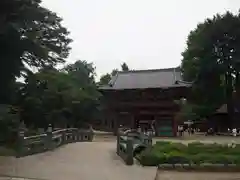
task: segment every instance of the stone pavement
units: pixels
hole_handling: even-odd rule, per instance
[[[0,180],[38,180],[36,179],[31,179],[16,177],[2,176],[3,177],[0,176]]]
[[[154,180],[156,173],[156,167],[142,167],[138,165],[130,166],[126,166],[119,157],[115,154],[116,145],[116,141],[110,142],[82,142],[70,144],[61,147],[55,150],[44,153],[17,159],[15,158],[4,157],[0,157],[0,174],[9,176],[43,180],[113,180]]]
[[[158,172],[158,177],[154,180],[240,180],[240,173],[223,173],[219,172],[215,173],[207,172],[185,172],[167,171],[162,171]]]
[[[53,151],[17,159],[12,157],[0,157],[0,180],[11,180],[9,176],[16,177],[21,177],[17,180],[94,180],[154,180],[156,173],[156,167],[142,167],[138,165],[130,166],[126,166],[119,157],[115,154],[116,144],[115,137],[107,136],[105,138],[101,137],[94,142],[82,142],[70,144],[61,147]],[[170,140],[170,141],[187,143],[199,140],[206,143],[214,142],[221,143],[227,143],[234,141],[240,144],[240,138],[218,137],[209,137],[201,136],[185,137],[183,139],[159,138],[154,139],[154,142],[161,140]],[[184,179],[195,179],[195,175],[190,174],[191,178],[187,178],[182,174],[177,174],[173,172],[166,172],[161,175],[162,180],[172,180],[176,179],[180,180]],[[6,175],[9,177],[1,177],[1,175]],[[222,180],[226,180],[221,175]],[[240,176],[236,178],[240,180]],[[16,178],[12,178],[12,180],[16,180]],[[105,142],[102,142],[103,138]],[[235,178],[233,175],[231,178]],[[209,178],[205,179],[209,180]]]

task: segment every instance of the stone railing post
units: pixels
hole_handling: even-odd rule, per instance
[[[16,150],[17,150],[16,154],[17,152],[16,157],[18,158],[24,155],[25,147],[25,141],[24,136],[25,138],[24,131],[25,130],[20,130],[18,133],[17,141],[16,146]]]
[[[77,142],[77,131],[75,129],[73,133],[74,135],[74,142]]]
[[[78,128],[77,133],[77,141],[80,142],[81,142],[82,138],[81,136],[81,132]]]
[[[92,141],[93,141],[94,135],[94,128],[93,130],[92,126],[90,126],[90,130],[89,133],[90,131],[89,140]]]
[[[74,142],[74,130],[71,129],[70,137],[71,137],[70,143]]]
[[[65,129],[62,133],[62,140],[61,144],[65,144],[66,142],[66,132]]]
[[[118,131],[117,134],[117,147],[116,152],[119,156],[120,146],[120,136]]]
[[[52,131],[52,127],[50,124],[47,130],[47,133],[45,134],[47,134],[45,142],[46,146],[46,147],[48,150],[52,150],[54,148],[53,145],[53,140],[52,139],[53,135]]]
[[[127,155],[126,162],[127,165],[133,165],[134,161],[133,154],[133,143],[132,139],[129,139],[128,137],[126,144],[126,149],[127,147],[126,151]]]

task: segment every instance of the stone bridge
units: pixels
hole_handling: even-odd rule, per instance
[[[0,157],[0,174],[9,176],[27,178],[46,180],[116,180],[154,180],[156,173],[156,167],[142,167],[138,165],[126,166],[122,161],[120,157],[116,155],[116,144],[115,140],[110,142],[82,142],[70,144],[65,145],[54,150],[39,154],[35,155],[18,158]]]

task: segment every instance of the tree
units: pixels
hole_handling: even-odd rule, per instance
[[[118,69],[113,69],[111,73],[109,74],[110,73],[105,74],[100,77],[100,80],[98,84],[101,85],[107,85],[112,78],[113,77],[117,75],[118,71]],[[121,64],[121,67],[122,71],[129,71],[129,69],[128,65],[124,62],[125,63]]]
[[[54,66],[58,63],[62,63],[67,56],[70,49],[68,45],[72,41],[67,37],[69,33],[61,24],[62,20],[56,14],[41,6],[41,0],[1,0],[0,5],[1,9],[0,14],[0,45],[1,49],[0,56],[1,61],[0,64],[0,79],[2,86],[0,97],[0,103],[7,103],[10,101],[7,97],[11,96],[9,93],[11,88],[11,84],[13,83],[16,76],[19,76],[24,69],[29,69],[29,67],[36,67],[38,68],[50,65]]]
[[[128,65],[124,62],[125,63],[121,64],[121,67],[122,71],[129,71],[129,69]]]
[[[194,81],[193,87],[194,91],[193,93],[195,98],[199,103],[207,105],[208,104],[220,104],[227,100],[229,116],[229,119],[232,119],[234,114],[232,99],[233,90],[236,88],[239,83],[240,61],[240,51],[239,47],[240,43],[240,14],[235,15],[229,12],[228,12],[223,15],[218,14],[211,19],[207,19],[204,23],[200,23],[195,30],[191,31],[188,37],[187,44],[187,49],[182,53],[183,57],[182,64],[183,76],[185,80]]]
[[[100,85],[108,85],[110,81],[112,78],[113,77],[117,75],[118,71],[118,69],[113,69],[111,73],[110,74],[108,73],[101,76],[99,81],[98,84],[98,85],[102,86]]]
[[[60,71],[52,67],[46,67],[40,70],[36,73],[29,73],[22,87],[19,91],[18,106],[22,108],[20,116],[25,122],[27,126],[42,127],[46,128],[50,122],[53,126],[64,127],[68,125],[77,127],[81,126],[85,123],[88,123],[97,116],[99,103],[98,99],[100,95],[97,90],[97,87],[95,81],[95,69],[92,64],[85,61],[77,61],[76,63],[68,65]]]
[[[100,78],[99,85],[108,85],[108,84],[112,77],[109,73],[106,74],[101,76]]]
[[[119,70],[117,69],[113,69],[111,73],[111,75],[112,77],[116,75],[117,74]]]

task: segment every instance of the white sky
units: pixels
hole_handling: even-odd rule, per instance
[[[72,50],[67,62],[73,62],[79,59],[88,61],[94,63],[98,76],[108,72],[115,68],[119,68],[122,62],[126,62],[131,69],[152,69],[174,67],[179,65],[181,61],[181,53],[184,49],[187,36],[189,32],[195,28],[198,23],[203,21],[205,18],[210,17],[217,13],[222,13],[228,10],[237,12],[240,7],[240,0],[43,0],[43,5],[49,9],[55,12],[64,19],[64,24],[71,33],[70,37],[75,41],[71,44]]]

